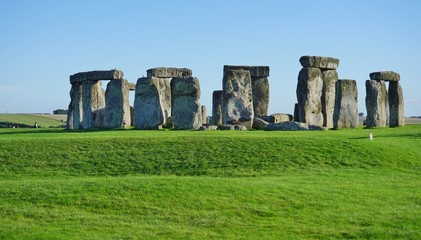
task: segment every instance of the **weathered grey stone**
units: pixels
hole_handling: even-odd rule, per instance
[[[292,122],[292,121],[290,122],[271,123],[270,123],[266,126],[265,130],[268,131],[292,131],[303,130],[307,130],[309,129],[308,124],[299,122]]]
[[[289,114],[281,113],[274,113],[276,114],[272,114],[269,116],[271,119],[270,123],[274,123],[283,122],[293,121],[293,116]]]
[[[103,128],[104,124],[105,97],[104,91],[102,87],[102,81],[83,81],[82,84],[82,90],[83,94],[82,100],[83,104],[83,118],[82,125],[83,129],[99,128]]]
[[[311,125],[315,125],[322,126],[323,124],[322,103],[321,101],[323,85],[323,76],[321,70],[318,68],[307,67],[309,68],[302,68],[300,72],[299,72],[297,88],[296,92],[297,96],[299,112],[300,122],[306,123]]]
[[[328,130],[328,128],[323,126],[311,125],[309,125],[308,128],[308,130],[315,131],[323,131]]]
[[[355,80],[340,80],[336,82],[336,100],[334,113],[333,120],[333,127],[337,129],[346,128],[354,128],[358,127],[359,123],[358,106],[358,94],[357,85]]]
[[[174,125],[173,120],[171,116],[170,115],[167,119],[165,124],[161,126],[164,128],[169,129],[173,129],[174,127]]]
[[[389,81],[393,82],[394,81],[400,81],[400,74],[392,71],[382,71],[380,72],[373,72],[369,74],[371,80],[384,81]]]
[[[224,124],[226,125],[218,125],[217,128],[219,130],[234,130],[234,125],[230,125]]]
[[[388,106],[388,94],[386,89],[386,85],[384,81],[370,80],[366,80],[366,96],[365,100],[367,112],[366,122],[366,126],[370,128],[373,127],[385,127],[387,124],[389,107]]]
[[[258,117],[254,117],[253,121],[253,125],[252,128],[255,129],[261,130],[265,129],[265,128],[269,123],[266,121]]]
[[[158,67],[156,68],[148,69],[147,72],[147,76],[149,77],[168,78],[178,77],[187,76],[192,76],[192,70],[187,68],[177,68],[169,67],[171,68],[163,67]]]
[[[201,107],[202,123],[203,124],[208,124],[207,120],[206,107],[207,106],[203,105]]]
[[[335,95],[336,83],[338,80],[338,75],[336,70],[325,70],[327,71],[323,71],[323,80],[322,101],[323,125],[324,126],[328,128],[333,128],[333,115],[335,104]]]
[[[78,129],[82,128],[83,113],[82,96],[83,96],[82,91],[82,84],[78,83],[73,83],[71,88],[70,95],[71,100],[69,104],[67,115],[66,129]]]
[[[134,83],[128,83],[128,89],[131,91],[135,91],[136,89],[136,84]]]
[[[172,111],[172,115],[174,124],[174,129],[198,129],[202,124],[201,105],[199,101],[200,97],[200,87],[199,80],[195,77],[176,77],[171,80]]]
[[[217,130],[218,128],[218,126],[212,125],[202,125],[198,130],[206,131],[210,131]]]
[[[299,122],[300,121],[299,118],[299,110],[298,103],[295,103],[294,106],[294,114],[293,119],[295,122]]]
[[[212,124],[217,125],[222,125],[222,104],[223,100],[222,96],[223,96],[223,90],[213,91],[212,106]]]
[[[143,77],[138,79],[136,87],[134,107],[135,109],[135,129],[153,130],[160,129],[166,122],[166,121],[171,114],[171,95],[170,80],[166,78],[147,77]]]
[[[77,82],[89,81],[108,80],[121,80],[124,78],[124,74],[122,71],[118,70],[99,70],[95,71],[81,72],[71,75],[70,78],[70,82],[71,84]]]
[[[254,114],[255,116],[262,115],[267,115],[268,113],[269,101],[269,82],[267,77],[251,77],[252,86],[253,102]]]
[[[397,82],[391,82],[389,83],[388,94],[389,101],[390,117],[389,126],[391,127],[395,127],[404,126],[405,124],[404,104],[403,91],[401,85]]]
[[[105,121],[104,128],[129,128],[131,125],[130,104],[129,101],[129,85],[127,80],[122,80],[120,81],[110,81],[107,85],[105,96]]]
[[[239,66],[225,65],[224,68],[224,73],[231,70],[245,70],[250,72],[250,76],[253,78],[254,77],[261,78],[265,78],[269,76],[270,69],[269,66]]]
[[[234,125],[234,130],[244,131],[249,129],[246,128],[246,126],[242,125]]]
[[[337,69],[339,64],[339,59],[330,57],[312,56],[302,56],[299,61],[303,68],[309,67],[313,67],[318,68],[325,70],[329,70],[327,69],[333,70]]]
[[[250,73],[249,71],[241,70],[229,70],[224,73],[223,82],[223,102],[222,106],[223,114],[223,124],[237,124],[244,125],[247,129],[251,129],[254,115],[252,93],[252,87]]]

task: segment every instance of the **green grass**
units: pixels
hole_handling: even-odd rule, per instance
[[[401,128],[368,129],[310,132],[274,132],[252,131],[243,132],[155,131],[119,130],[111,131],[67,131],[59,129],[0,129],[0,239],[295,239],[421,239],[421,125],[412,125]],[[373,141],[368,140],[371,132],[375,135]]]
[[[29,126],[34,126],[35,122],[37,122],[39,126],[40,127],[44,128],[53,127],[59,127],[65,125],[65,123],[46,117],[42,115],[20,114],[0,114],[0,123],[8,123],[21,124]]]

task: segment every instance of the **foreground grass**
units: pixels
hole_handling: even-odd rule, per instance
[[[416,125],[397,129],[367,129],[313,132],[261,132],[131,131],[70,132],[61,130],[42,130],[28,129],[0,130],[0,238],[7,239],[219,239],[269,239],[324,238],[421,239],[421,127]],[[368,136],[371,131],[375,140],[369,141]]]

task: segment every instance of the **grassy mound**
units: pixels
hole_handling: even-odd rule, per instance
[[[368,129],[310,132],[274,132],[252,131],[243,132],[151,131],[122,130],[81,132],[56,129],[0,129],[0,219],[0,239],[221,239],[266,239],[327,238],[420,239],[421,218],[421,124],[402,128]],[[368,139],[371,132],[374,136],[373,142]]]

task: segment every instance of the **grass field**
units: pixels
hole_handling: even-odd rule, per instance
[[[339,130],[309,132],[219,131],[211,132],[189,131],[146,131],[126,130],[104,131],[67,131],[60,129],[0,129],[0,239],[321,239],[421,239],[421,125],[412,125],[400,128]],[[370,132],[374,137],[373,141],[368,140]]]
[[[34,126],[35,122],[39,125],[39,127],[45,128],[52,127],[57,127],[64,126],[65,124],[65,119],[63,115],[57,115],[59,116],[52,115],[30,114],[0,114],[0,123],[4,123],[21,124],[29,126]]]

